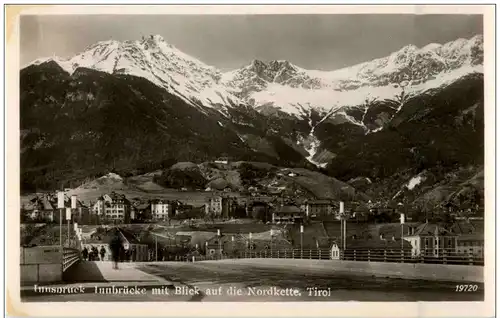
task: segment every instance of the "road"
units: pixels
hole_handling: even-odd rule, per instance
[[[111,293],[99,294],[93,292],[97,283],[85,282],[86,293],[69,295],[41,294],[24,297],[26,301],[220,301],[416,301],[482,301],[484,297],[484,284],[478,284],[479,288],[476,292],[462,293],[455,292],[456,282],[443,282],[351,275],[326,271],[320,272],[301,267],[285,270],[275,267],[269,267],[264,264],[256,265],[229,263],[207,262],[184,263],[178,262],[149,263],[136,264],[136,270],[150,277],[157,277],[158,282],[141,282],[146,291],[143,295],[119,295]],[[131,280],[122,282],[118,281],[99,282],[99,286],[134,286],[140,284]],[[166,292],[160,295],[157,290],[163,287]],[[155,293],[152,288],[157,288]]]

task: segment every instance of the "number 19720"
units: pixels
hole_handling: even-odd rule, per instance
[[[455,291],[458,292],[474,292],[478,290],[478,285],[472,284],[466,284],[462,285],[456,285]]]

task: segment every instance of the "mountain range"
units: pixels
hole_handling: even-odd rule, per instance
[[[90,46],[82,52],[68,59],[55,57],[38,59],[21,69],[21,161],[23,186],[27,189],[50,187],[59,182],[101,174],[110,170],[133,174],[169,166],[178,161],[200,162],[226,156],[234,160],[263,161],[278,165],[317,169],[345,181],[367,178],[379,184],[399,174],[417,174],[440,167],[443,174],[467,166],[480,167],[483,163],[483,37],[479,35],[442,44],[429,44],[421,48],[409,45],[385,57],[333,71],[306,70],[286,60],[266,61],[255,60],[237,70],[222,72],[180,51],[156,34],[137,41],[103,41]]]

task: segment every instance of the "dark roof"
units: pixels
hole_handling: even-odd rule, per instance
[[[114,231],[118,228],[112,227],[107,229],[104,233],[97,233],[97,232],[93,234],[92,235],[90,239],[85,240],[85,243],[90,244],[95,243],[97,244],[110,243],[112,239],[114,236]],[[122,239],[126,239],[130,244],[139,244],[138,240],[133,234],[128,231],[123,229],[119,229],[120,232],[122,236]]]
[[[415,236],[435,236],[437,235],[442,236],[446,236],[455,235],[441,226],[431,223],[424,223],[419,226],[416,229],[414,233]]]
[[[333,201],[332,200],[328,200],[324,199],[322,200],[308,200],[303,203],[305,203],[313,205],[316,204],[321,205],[319,204],[323,205],[325,204],[332,205],[333,203]]]
[[[154,199],[150,201],[150,203],[155,204],[169,204],[173,203],[169,200],[165,199]]]
[[[462,235],[463,234],[484,233],[484,221],[477,222],[475,221],[462,221],[460,222],[455,222],[450,229],[450,231],[456,234]]]
[[[378,230],[378,236],[383,235],[385,239],[386,238],[392,238],[390,237],[400,238],[401,236],[401,224],[399,223],[389,223],[381,226]],[[409,229],[413,228],[414,232],[412,233],[415,233],[417,228],[423,223],[414,222],[416,223],[404,223],[403,226],[403,236],[411,235],[411,230]]]
[[[138,205],[135,208],[138,210],[145,210],[149,208],[150,208],[150,204],[146,203],[142,203]]]
[[[318,222],[304,225],[304,232],[301,236],[300,229],[300,225],[293,225],[288,229],[289,237],[293,243],[293,246],[300,247],[302,240],[302,246],[305,248],[317,248],[317,246],[324,242],[324,240],[328,238],[328,235],[322,223]]]
[[[124,238],[132,244],[139,244],[139,241],[136,236],[127,230],[121,229],[119,229]]]
[[[351,237],[355,235],[357,237],[362,237],[366,236],[368,238],[369,236],[374,237],[378,237],[378,230],[376,234],[369,235],[371,232],[371,225],[366,223],[346,222],[347,226],[346,227],[346,236]],[[342,236],[341,229],[341,225],[340,221],[324,221],[322,223],[324,227],[328,237],[333,238],[338,238]]]
[[[126,202],[126,203],[130,203],[130,202],[126,197],[124,194],[114,192],[110,192],[112,193],[107,194],[111,199],[113,201],[122,200]],[[98,200],[102,200],[104,197],[104,195],[103,195],[99,197]]]
[[[52,204],[52,202],[50,202],[48,198],[44,196],[40,201],[40,207],[44,210],[51,210],[55,209],[55,205]]]
[[[284,205],[279,209],[278,213],[304,213],[299,207],[292,205]]]

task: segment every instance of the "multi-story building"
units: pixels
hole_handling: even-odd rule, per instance
[[[98,198],[96,202],[92,205],[92,212],[96,215],[101,217],[105,217],[105,202],[111,202],[112,200],[111,198],[108,194],[104,194],[104,195]]]
[[[42,195],[31,200],[28,204],[24,205],[23,210],[24,215],[26,219],[35,221],[58,222],[59,220],[59,213],[56,208],[57,204],[54,204],[51,199],[48,195]]]
[[[153,219],[156,220],[161,220],[166,221],[172,214],[172,205],[169,201],[161,199],[151,200],[151,214]]]
[[[458,235],[456,251],[459,254],[464,255],[468,255],[476,257],[484,257],[484,220],[472,220],[469,218],[464,221],[461,221],[454,223],[450,230],[457,235]]]
[[[414,229],[412,233],[404,236],[404,240],[408,241],[412,246],[412,256],[426,255],[429,256],[440,257],[448,253],[454,253],[457,246],[457,235],[436,224],[428,223],[423,223]]]
[[[214,216],[222,216],[222,206],[223,198],[220,196],[213,196],[208,198],[208,202],[205,205],[205,214],[210,214]]]
[[[307,218],[320,218],[330,216],[334,214],[334,202],[331,200],[308,200],[304,202],[304,204]]]
[[[457,254],[482,258],[484,257],[484,234],[480,233],[476,233],[474,234],[466,234],[458,236],[456,250]]]
[[[93,209],[97,215],[99,215],[100,219],[110,221],[117,223],[129,223],[131,219],[132,209],[131,203],[126,198],[123,194],[118,194],[114,192],[109,195],[106,194],[98,198],[97,202],[94,204]]]
[[[281,224],[303,223],[306,217],[306,213],[296,206],[290,205],[285,205],[280,208],[280,210],[272,214],[272,223]]]

